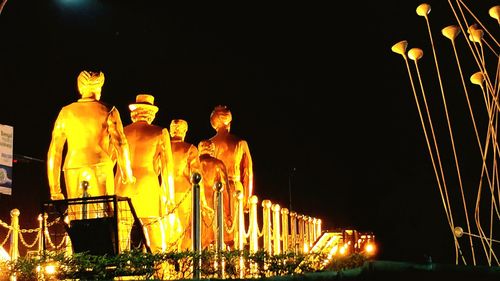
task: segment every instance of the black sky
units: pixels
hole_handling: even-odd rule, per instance
[[[117,106],[125,125],[131,123],[127,107],[140,92],[153,94],[160,109],[154,123],[167,128],[172,118],[183,118],[190,124],[186,140],[195,144],[215,134],[209,123],[210,111],[218,104],[228,105],[233,114],[232,132],[248,140],[253,157],[255,174],[255,192],[261,200],[268,199],[287,208],[289,203],[289,176],[292,180],[292,207],[294,211],[323,219],[325,228],[349,227],[363,231],[374,231],[381,246],[380,259],[419,260],[430,254],[438,262],[454,263],[453,245],[446,223],[405,66],[401,57],[391,52],[391,46],[401,40],[408,40],[410,46],[424,49],[431,70],[432,64],[425,21],[414,13],[419,1],[382,1],[367,4],[360,1],[349,1],[325,3],[223,4],[176,6],[157,1],[56,0],[42,1],[9,0],[0,16],[0,92],[1,100],[0,123],[14,126],[14,153],[45,160],[53,123],[60,108],[78,98],[75,86],[78,73],[84,69],[102,70],[107,75],[101,100]],[[40,202],[48,198],[44,163],[18,163],[14,165],[13,196],[0,195],[0,220],[9,221],[9,211],[15,207],[21,210],[21,225],[35,219]],[[442,27],[454,23],[447,1],[429,1],[437,35]],[[495,22],[488,15],[488,9],[498,3],[484,0],[469,5],[486,23]],[[438,38],[444,52],[450,52],[446,40]],[[427,79],[434,80],[434,73],[428,73]]]

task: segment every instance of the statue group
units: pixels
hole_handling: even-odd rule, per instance
[[[47,156],[47,172],[51,200],[80,198],[87,196],[117,195],[130,198],[152,252],[171,250],[192,250],[192,174],[197,173],[201,175],[202,247],[207,248],[215,243],[214,219],[216,183],[222,183],[224,223],[230,229],[236,216],[236,194],[242,193],[244,205],[248,209],[248,202],[253,193],[253,175],[251,154],[246,141],[230,132],[232,118],[231,111],[226,106],[216,105],[210,116],[210,123],[216,132],[214,136],[201,140],[197,146],[185,141],[189,123],[182,119],[172,119],[169,129],[152,124],[159,109],[154,103],[154,96],[147,94],[138,94],[134,103],[129,104],[131,124],[124,126],[117,108],[100,101],[101,92],[105,79],[103,72],[83,71],[77,76],[77,87],[81,98],[61,109],[54,124]],[[227,231],[224,237],[226,246],[231,247],[234,241]],[[64,176],[64,189],[61,184],[61,170]]]

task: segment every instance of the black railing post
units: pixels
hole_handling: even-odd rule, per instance
[[[193,279],[200,279],[201,259],[201,220],[200,197],[200,187],[201,175],[195,172],[192,176],[193,188],[193,203],[192,211],[193,209],[192,224],[193,250],[195,254],[195,259],[193,262]]]

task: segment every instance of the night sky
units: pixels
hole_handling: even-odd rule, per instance
[[[453,241],[447,225],[403,57],[391,52],[391,46],[401,40],[408,40],[409,47],[424,48],[423,75],[429,89],[439,95],[425,19],[414,13],[420,1],[382,1],[367,4],[362,1],[334,1],[327,4],[298,2],[250,4],[170,5],[160,1],[55,0],[35,1],[9,0],[0,16],[0,124],[14,126],[14,153],[18,162],[14,164],[13,196],[0,194],[0,219],[9,223],[11,209],[20,208],[22,228],[35,227],[40,204],[49,197],[44,162],[22,160],[22,155],[45,161],[53,123],[61,107],[77,100],[76,77],[84,69],[103,71],[106,77],[101,100],[118,108],[124,125],[130,124],[128,106],[140,92],[152,94],[159,109],[154,124],[168,128],[172,118],[183,118],[190,124],[186,140],[194,144],[215,134],[209,123],[210,114],[215,105],[223,104],[229,107],[233,114],[232,132],[248,141],[254,162],[255,193],[260,200],[267,199],[284,207],[290,208],[290,186],[293,211],[322,219],[324,229],[347,228],[374,232],[380,247],[379,259],[421,261],[430,254],[435,262],[454,263]],[[438,50],[451,62],[443,67],[451,92],[459,86],[449,41],[439,33],[442,28],[455,22],[447,1],[428,1],[432,8],[430,18]],[[498,36],[498,24],[487,13],[498,1],[483,0],[466,3]],[[463,145],[473,142],[470,123],[457,121],[458,137]],[[463,95],[452,96],[450,111],[459,116],[464,114]],[[465,164],[464,175],[472,187],[477,180],[477,166]],[[446,130],[444,116],[437,116],[437,130]],[[466,149],[462,155],[464,160],[478,156]],[[466,70],[466,77],[478,70],[471,68]]]

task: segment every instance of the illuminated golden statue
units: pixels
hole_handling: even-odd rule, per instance
[[[253,194],[253,173],[252,160],[249,148],[247,142],[234,134],[230,133],[230,128],[232,119],[232,115],[229,109],[225,106],[220,106],[215,107],[210,116],[210,122],[212,126],[216,131],[216,135],[210,139],[215,145],[215,157],[223,161],[226,167],[228,176],[229,184],[230,202],[224,202],[230,205],[226,207],[231,211],[231,218],[234,218],[237,213],[235,209],[235,201],[237,200],[234,195],[237,190],[243,191],[243,200],[247,211],[249,204],[249,199]]]
[[[89,196],[114,195],[114,178],[112,154],[116,152],[116,158],[118,162],[118,168],[124,174],[123,181],[130,184],[135,181],[130,164],[129,146],[124,134],[119,112],[115,107],[107,105],[99,101],[101,96],[101,91],[105,78],[102,72],[81,71],[77,79],[77,85],[81,98],[77,101],[63,107],[60,111],[53,128],[51,141],[47,156],[47,171],[51,200],[64,199],[60,183],[61,166],[63,155],[63,147],[68,144],[63,167],[67,198],[77,198],[82,197],[84,192]],[[88,186],[89,190],[83,190],[80,186]]]
[[[166,251],[166,239],[162,216],[166,214],[166,203],[173,201],[174,192],[173,173],[173,160],[168,129],[152,124],[158,109],[154,104],[154,96],[145,94],[136,95],[136,102],[129,105],[132,124],[127,125],[124,130],[129,144],[132,170],[136,180],[136,184],[122,183],[123,175],[119,170],[116,176],[116,194],[122,196],[131,198],[135,210],[143,225],[152,252]]]
[[[191,177],[193,173],[199,171],[198,149],[193,145],[185,141],[185,137],[188,129],[188,125],[186,121],[181,119],[175,119],[171,121],[170,129],[172,152],[174,161],[175,187],[175,204],[177,207],[177,211],[183,231],[180,239],[182,239],[181,248],[183,250],[187,250],[192,248],[191,236],[192,188]]]
[[[225,165],[222,161],[214,157],[215,151],[215,145],[209,140],[202,140],[198,145],[199,157],[201,168],[201,172],[202,180],[200,185],[202,189],[209,208],[216,211],[217,205],[215,193],[216,189],[216,183],[219,182],[222,184],[223,202],[229,202],[228,178]],[[205,248],[215,241],[216,231],[214,227],[216,226],[214,215],[205,212],[202,216],[202,247]],[[224,215],[225,225],[230,219],[229,206],[224,204]],[[232,241],[232,234],[225,231],[224,228],[224,241]]]

